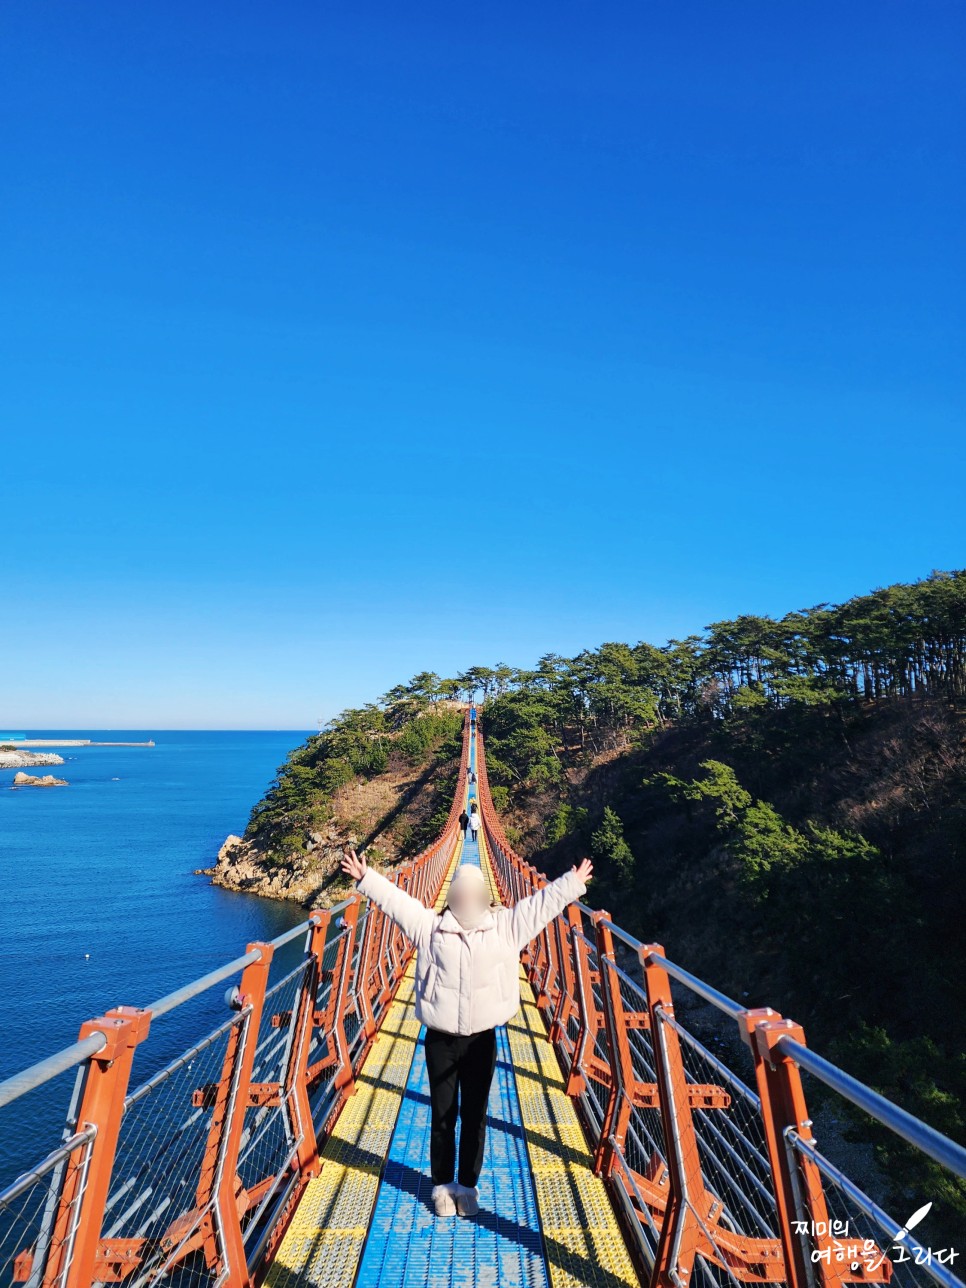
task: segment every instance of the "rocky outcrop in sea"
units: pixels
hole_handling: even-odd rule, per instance
[[[65,763],[64,758],[54,753],[36,753],[25,749],[19,750],[0,750],[0,769],[21,768],[29,768],[41,766],[61,765]]]
[[[37,776],[28,774],[24,772],[17,772],[13,780],[13,787],[31,786],[36,787],[52,787],[69,785],[67,781],[50,775]]]
[[[306,850],[287,855],[282,863],[261,853],[252,842],[234,834],[228,836],[219,851],[215,865],[208,869],[198,869],[199,873],[211,876],[213,884],[226,888],[278,899],[294,900],[306,906],[319,907],[334,903],[345,897],[345,888],[341,883],[333,889],[333,879],[338,874],[344,843],[352,839],[333,830],[325,832],[308,832],[306,839]]]

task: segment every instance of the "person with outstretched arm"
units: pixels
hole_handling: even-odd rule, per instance
[[[356,883],[357,889],[396,923],[417,948],[415,975],[415,1014],[426,1027],[425,1052],[431,1099],[430,1170],[433,1184],[432,1199],[437,1216],[474,1215],[479,1211],[477,1183],[483,1164],[488,1096],[496,1060],[496,1027],[507,1023],[520,1009],[519,953],[570,903],[584,895],[593,870],[588,859],[508,909],[490,899],[484,874],[475,864],[460,864],[450,882],[446,904],[439,914],[367,865],[366,858],[347,848],[341,867]],[[460,1120],[459,1158],[456,1154],[456,1117]]]

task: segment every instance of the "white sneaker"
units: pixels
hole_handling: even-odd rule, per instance
[[[453,1198],[458,1187],[453,1183],[434,1186],[431,1193],[436,1215],[440,1217],[456,1215],[457,1209]]]
[[[455,1204],[458,1214],[465,1217],[477,1215],[479,1211],[478,1192],[477,1187],[468,1187],[456,1185]]]

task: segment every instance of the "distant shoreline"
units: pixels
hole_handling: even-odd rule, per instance
[[[41,747],[80,747],[84,746],[105,747],[152,747],[156,745],[154,740],[142,741],[98,741],[87,739],[27,739],[5,740],[0,739],[0,746],[11,747],[18,751],[22,748]]]

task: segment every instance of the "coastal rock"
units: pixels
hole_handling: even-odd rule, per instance
[[[215,866],[205,871],[215,885],[225,888],[269,897],[296,901],[306,906],[319,907],[334,902],[345,893],[343,886],[332,888],[333,878],[338,874],[343,842],[335,835],[315,833],[307,838],[308,852],[296,852],[287,856],[281,864],[261,853],[252,842],[233,834],[228,836],[219,851]]]
[[[217,858],[216,867],[228,863],[232,855],[237,848],[244,845],[243,837],[233,834],[229,834],[220,849]]]
[[[47,787],[64,786],[69,785],[67,780],[60,779],[48,774],[41,776],[30,775],[23,772],[19,772],[14,776],[13,787],[28,786]]]
[[[21,768],[29,768],[41,766],[61,765],[65,763],[64,758],[54,753],[36,753],[25,749],[21,750],[0,750],[0,769]]]

